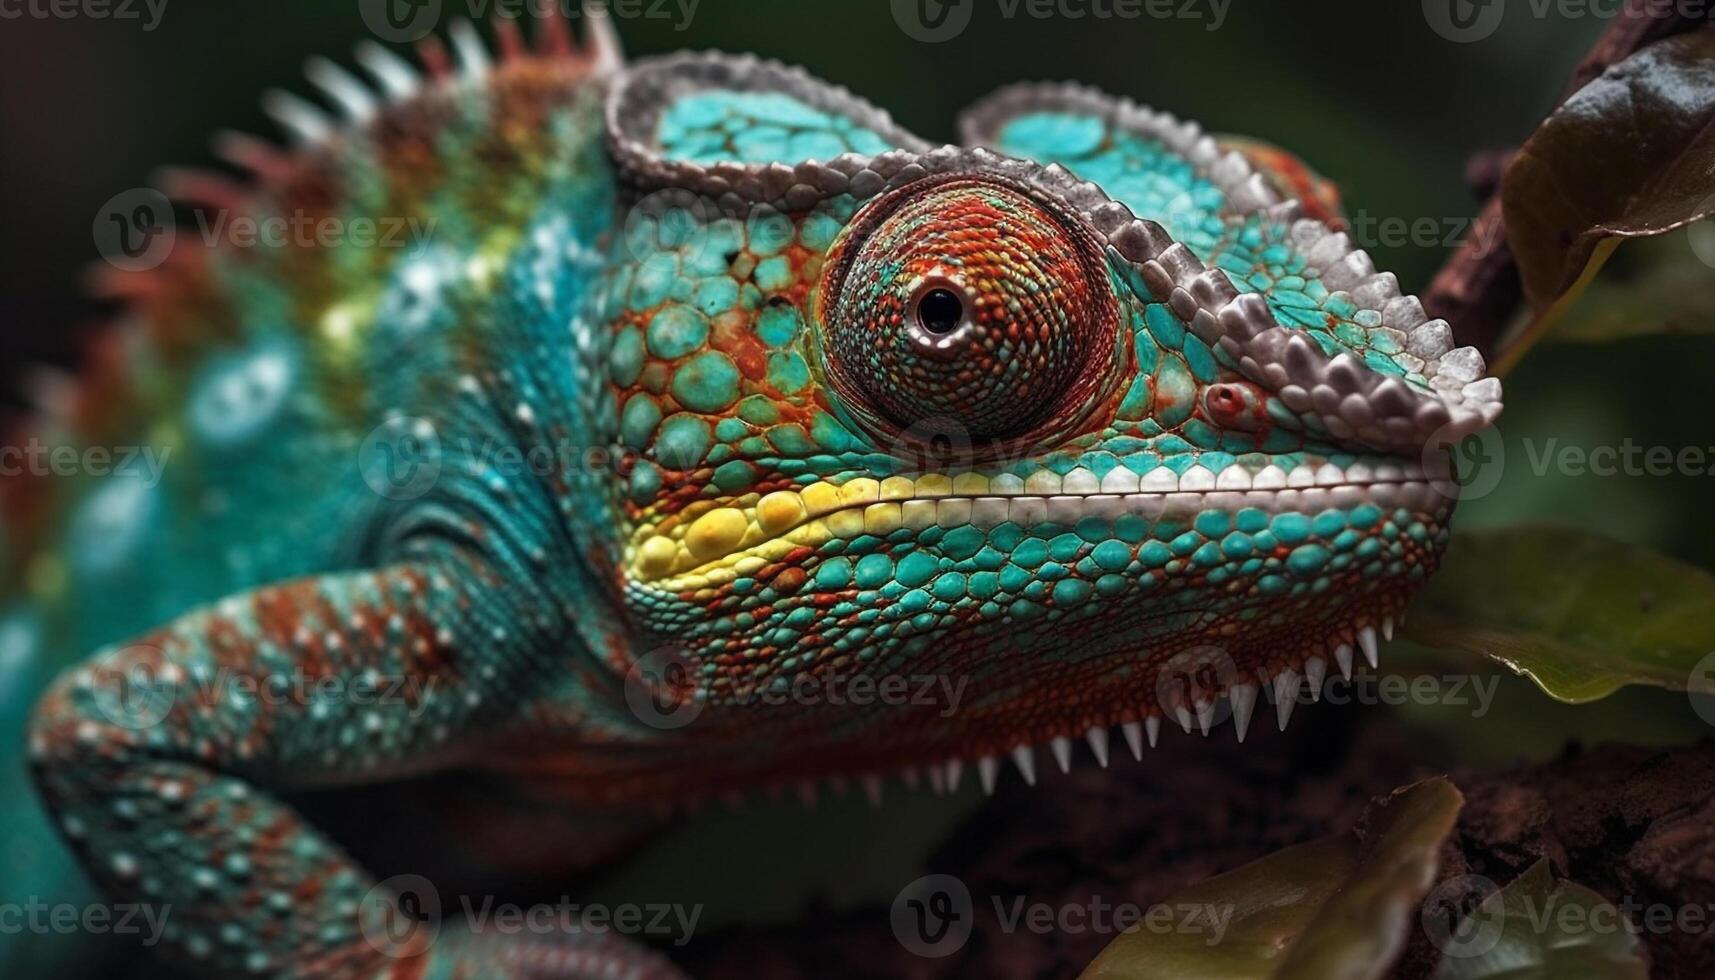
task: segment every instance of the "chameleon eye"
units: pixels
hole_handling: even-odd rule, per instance
[[[1068,421],[1093,402],[1115,375],[1118,310],[1100,247],[1087,229],[1019,190],[987,178],[955,177],[910,185],[868,203],[840,235],[831,250],[819,299],[820,328],[831,385],[853,412],[876,427],[894,432],[952,421],[973,438],[1025,438]]]

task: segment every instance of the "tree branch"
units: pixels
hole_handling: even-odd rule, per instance
[[[1460,343],[1475,346],[1490,357],[1523,297],[1517,266],[1506,239],[1499,180],[1494,179],[1490,188],[1482,189],[1488,198],[1463,243],[1449,258],[1421,296],[1429,315],[1449,320]],[[1556,107],[1609,68],[1649,44],[1706,22],[1707,18],[1682,12],[1680,4],[1663,4],[1655,0],[1628,0],[1627,5],[1574,71]]]

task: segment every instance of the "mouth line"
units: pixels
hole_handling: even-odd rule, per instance
[[[1100,486],[1069,492],[1063,481],[1057,493],[1031,493],[1032,483],[1047,491],[1041,480],[1021,481],[1017,493],[957,493],[959,480],[919,478],[909,494],[887,493],[886,483],[859,479],[839,486],[817,484],[800,491],[777,491],[747,503],[710,509],[682,527],[677,538],[659,534],[647,524],[634,539],[626,560],[635,582],[652,589],[681,592],[717,587],[754,573],[802,548],[817,548],[834,538],[885,537],[900,529],[954,528],[969,525],[987,530],[1009,522],[1029,529],[1045,523],[1069,528],[1088,518],[1115,520],[1131,515],[1152,522],[1188,520],[1207,510],[1319,513],[1332,507],[1347,510],[1364,505],[1434,512],[1456,500],[1457,487],[1425,476],[1419,467],[1394,466],[1391,473],[1356,473],[1326,464],[1317,468],[1299,467],[1276,483],[1265,471],[1246,475],[1251,486],[1243,489],[1209,475],[1207,487],[1186,488],[1184,476],[1175,476],[1175,489],[1150,489],[1147,474],[1134,492],[1104,492]]]

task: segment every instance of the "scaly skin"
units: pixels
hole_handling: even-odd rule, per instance
[[[1105,762],[1113,726],[1137,747],[1165,716],[1187,728],[1233,714],[1241,735],[1264,688],[1287,708],[1300,683],[1374,645],[1437,564],[1453,502],[1432,481],[1445,444],[1494,420],[1500,392],[1476,358],[1322,222],[1334,198],[1301,164],[1266,146],[1228,153],[1191,127],[1085,90],[1039,86],[1004,91],[966,116],[963,148],[932,148],[857,100],[797,72],[749,59],[685,55],[617,69],[608,46],[580,55],[551,23],[534,53],[505,31],[498,65],[461,35],[457,72],[432,48],[430,80],[368,57],[393,98],[378,109],[336,78],[328,88],[357,119],[324,135],[314,115],[293,117],[307,140],[288,155],[235,149],[263,177],[241,206],[259,214],[411,216],[437,222],[423,247],[394,252],[343,245],[193,252],[131,286],[143,352],[85,383],[74,439],[86,445],[141,440],[176,451],[158,488],[121,477],[11,491],[4,653],[34,674],[61,657],[89,654],[43,693],[28,734],[30,763],[58,830],[113,899],[171,906],[163,950],[195,975],[672,976],[658,955],[615,940],[568,936],[535,944],[448,928],[432,947],[401,949],[365,939],[359,911],[376,880],[279,799],[284,792],[450,770],[485,770],[574,809],[670,808],[760,787],[922,772],[943,788],[1010,755],[1030,780],[1041,743],[1064,765],[1075,737]],[[234,698],[226,684],[286,677],[397,687],[390,698]],[[868,697],[764,697],[902,677],[947,680],[956,705]],[[32,815],[6,814],[24,840],[42,835]]]

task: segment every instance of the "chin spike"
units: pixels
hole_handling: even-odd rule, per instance
[[[1195,713],[1198,725],[1202,735],[1206,738],[1210,732],[1215,712],[1216,704],[1215,700],[1210,700],[1197,703]]]
[[[866,797],[872,806],[879,807],[882,802],[883,786],[882,779],[876,775],[863,776],[863,786]]]
[[[1376,629],[1372,626],[1365,626],[1358,631],[1357,637],[1358,643],[1371,669],[1376,669],[1379,665],[1379,655]]]
[[[1189,711],[1185,706],[1181,705],[1175,709],[1175,717],[1185,734],[1189,734],[1192,730],[1192,717]]]
[[[1068,773],[1070,768],[1072,747],[1070,740],[1062,735],[1052,739],[1050,743],[1051,752],[1061,772]]]
[[[1327,661],[1320,657],[1312,657],[1305,662],[1305,675],[1310,689],[1313,702],[1319,702],[1322,692],[1327,669]]]
[[[962,776],[963,768],[963,761],[955,758],[945,763],[945,783],[949,794],[956,793]]]
[[[1020,745],[1013,750],[1011,757],[1028,786],[1034,786],[1036,778],[1033,752],[1030,745]]]
[[[1335,659],[1344,678],[1349,681],[1353,674],[1353,650],[1351,644],[1339,644],[1334,653]]]
[[[1279,730],[1284,731],[1297,703],[1302,688],[1303,678],[1296,670],[1284,669],[1275,675],[1272,682]]]
[[[998,774],[998,761],[992,757],[984,757],[978,760],[978,768],[981,785],[985,795],[992,796],[993,794]]]
[[[1146,719],[1145,726],[1149,745],[1152,749],[1156,747],[1158,743],[1161,723],[1159,716],[1152,716]]]
[[[1381,632],[1383,640],[1391,642],[1394,637],[1396,623],[1394,617],[1385,617],[1382,623]],[[1400,620],[1403,622],[1403,615]]]
[[[1142,726],[1137,722],[1128,722],[1121,725],[1123,736],[1136,760],[1141,761],[1143,735]],[[1151,744],[1153,745],[1154,740],[1152,735]]]
[[[1234,722],[1238,741],[1242,743],[1246,736],[1259,691],[1255,684],[1245,683],[1233,687],[1229,692],[1229,698],[1232,705]]]
[[[1086,733],[1086,738],[1093,754],[1100,767],[1105,769],[1108,765],[1109,733],[1105,727],[1097,726],[1089,729]]]

